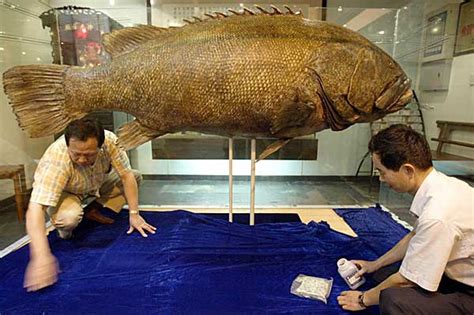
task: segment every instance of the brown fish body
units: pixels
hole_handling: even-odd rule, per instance
[[[128,148],[136,146],[160,135],[180,131],[196,131],[206,133],[255,137],[263,136],[287,139],[311,133],[330,127],[334,130],[343,129],[358,121],[370,121],[401,108],[409,101],[410,91],[405,74],[389,56],[360,35],[344,28],[323,22],[309,21],[293,14],[281,15],[258,14],[246,16],[234,16],[195,23],[181,28],[165,30],[150,26],[126,29],[110,34],[105,38],[106,47],[114,59],[108,64],[88,69],[73,67],[50,66],[49,77],[62,76],[62,86],[55,81],[55,91],[29,103],[43,104],[56,95],[62,95],[63,107],[55,125],[62,130],[65,123],[95,110],[114,110],[127,112],[135,116],[137,120],[124,126],[119,133],[121,143]],[[39,121],[25,118],[27,95],[15,92],[21,83],[28,90],[28,77],[35,78],[28,69],[17,67],[4,74],[4,85],[21,124],[34,135],[45,135],[46,130],[39,128]],[[56,105],[60,100],[48,101]]]

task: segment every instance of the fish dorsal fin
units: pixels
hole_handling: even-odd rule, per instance
[[[242,16],[267,15],[291,15],[302,16],[302,11],[294,11],[288,6],[284,6],[287,12],[283,12],[274,5],[269,5],[273,10],[269,11],[265,9],[258,5],[255,5],[255,8],[258,9],[259,13],[253,11],[245,7],[238,11],[232,9],[228,9],[228,13],[218,12],[209,13],[203,14],[209,18],[205,19],[201,19],[193,16],[194,20],[184,19],[184,22],[191,24],[195,24],[205,22],[211,20],[221,19],[233,16]]]
[[[125,53],[133,50],[140,45],[148,41],[156,39],[165,32],[167,32],[182,28],[183,27],[175,27],[163,28],[150,25],[140,25],[135,27],[129,27],[114,31],[103,36],[103,44],[105,49],[113,58]],[[293,11],[289,6],[284,6],[287,11],[283,12],[275,6],[271,5],[272,10],[267,10],[255,4],[255,8],[260,12],[255,12],[245,7],[239,11],[229,9],[227,14],[220,12],[208,13],[204,14],[207,18],[202,19],[197,17],[193,17],[193,20],[185,19],[184,22],[191,24],[205,23],[205,22],[219,19],[223,19],[235,16],[239,16],[274,15],[287,15],[302,16],[301,11]]]
[[[114,57],[129,51],[134,50],[138,46],[150,40],[156,39],[160,34],[167,31],[167,29],[154,26],[150,25],[138,25],[140,26],[124,28],[104,35],[103,39],[103,43],[106,51]]]

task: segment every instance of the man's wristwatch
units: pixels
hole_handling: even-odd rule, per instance
[[[358,304],[365,309],[365,308],[369,307],[364,303],[364,299],[363,301],[365,292],[364,290],[363,293],[362,291],[358,298]]]
[[[129,214],[139,214],[139,211],[137,210],[129,210]]]

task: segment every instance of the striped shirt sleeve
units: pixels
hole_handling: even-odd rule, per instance
[[[107,150],[109,154],[111,161],[112,166],[117,172],[121,176],[127,172],[131,170],[130,162],[126,153],[126,152],[117,145],[117,137],[112,133],[108,133],[106,141],[107,141]]]
[[[30,201],[47,206],[56,206],[69,179],[68,163],[54,154],[45,154],[39,163],[34,175],[33,189]]]

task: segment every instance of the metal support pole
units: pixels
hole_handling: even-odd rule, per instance
[[[233,222],[233,138],[229,138],[229,222]]]
[[[63,64],[62,47],[60,35],[59,23],[58,14],[56,10],[54,10],[55,17],[56,21],[56,29],[58,45],[59,55],[59,61],[61,65]]]
[[[251,180],[250,201],[250,224],[252,227],[255,223],[255,177],[256,155],[256,139],[251,139]]]

